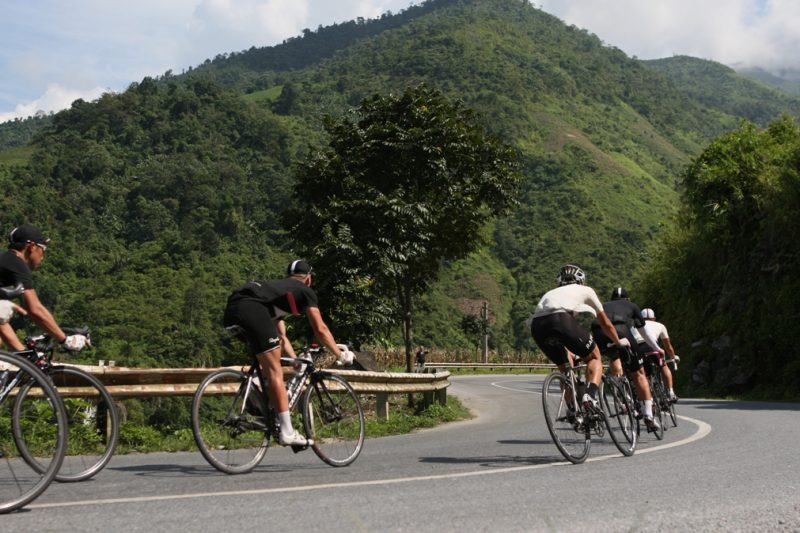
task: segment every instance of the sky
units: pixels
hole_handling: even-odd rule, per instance
[[[0,122],[67,108],[78,97],[90,102],[106,92],[120,92],[146,76],[159,76],[170,70],[177,74],[219,54],[278,44],[309,29],[358,18],[375,18],[388,11],[395,13],[421,1],[401,0],[1,0],[0,5]],[[602,41],[642,60],[684,55],[714,60],[732,66],[758,66],[775,72],[785,68],[800,70],[800,0],[533,0],[533,5],[599,37]]]

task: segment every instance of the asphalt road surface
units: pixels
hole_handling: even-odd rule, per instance
[[[679,425],[668,429],[662,442],[645,433],[634,456],[622,457],[608,440],[594,442],[588,461],[580,466],[566,463],[552,443],[543,418],[540,394],[542,375],[485,375],[453,378],[449,394],[458,396],[477,416],[473,419],[407,435],[368,440],[359,459],[347,468],[333,468],[322,463],[310,450],[294,455],[289,449],[271,448],[260,467],[250,474],[231,476],[217,472],[197,453],[118,455],[96,478],[82,483],[52,484],[44,494],[21,511],[0,517],[0,531],[220,532],[243,531],[409,531],[581,531],[800,531],[800,405],[683,399],[678,403]]]

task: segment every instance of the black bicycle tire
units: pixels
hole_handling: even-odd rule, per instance
[[[113,455],[117,442],[119,431],[119,416],[112,397],[100,380],[94,376],[80,369],[67,366],[55,366],[47,370],[47,374],[56,386],[57,390],[62,381],[58,378],[63,375],[71,376],[71,386],[88,387],[95,389],[97,397],[105,403],[110,424],[110,431],[107,435],[105,448],[96,461],[75,473],[71,473],[73,464],[83,460],[80,456],[72,456],[67,453],[59,471],[55,476],[55,480],[61,482],[74,482],[86,480],[94,476],[106,466]],[[27,446],[22,439],[15,439],[19,452],[27,463],[38,472],[45,469],[28,450]],[[68,448],[77,439],[78,433],[70,430],[76,427],[69,400],[62,397],[67,415],[68,427]],[[84,385],[76,385],[74,380],[84,380]],[[24,397],[28,389],[22,389],[19,396]],[[80,425],[85,426],[85,422]]]
[[[663,440],[665,430],[664,425],[665,419],[661,407],[661,402],[657,384],[653,378],[648,379],[652,398],[652,413],[654,421],[659,422],[653,432],[657,440]]]
[[[191,414],[192,430],[195,441],[203,457],[214,467],[220,471],[229,474],[241,474],[250,472],[262,461],[268,449],[270,434],[266,429],[263,431],[261,441],[251,458],[241,463],[228,462],[222,459],[223,453],[215,454],[212,450],[213,446],[206,442],[201,425],[205,423],[201,419],[201,408],[204,412],[202,418],[206,417],[203,403],[203,399],[213,395],[205,393],[208,388],[217,381],[228,380],[239,383],[238,392],[233,396],[223,395],[222,398],[231,398],[231,402],[218,402],[226,411],[227,415],[233,411],[236,403],[241,397],[245,381],[250,378],[243,372],[230,369],[222,369],[208,375],[199,385],[192,399]],[[227,419],[225,420],[214,420],[212,424],[218,424],[230,435],[229,430],[224,429]],[[234,451],[243,449],[227,447],[229,454],[232,460]],[[265,428],[267,427],[266,420],[262,415],[261,421]],[[224,448],[220,447],[218,451],[223,452]]]
[[[542,401],[544,416],[548,430],[554,443],[562,455],[569,461],[575,464],[579,464],[584,462],[588,456],[591,446],[591,434],[589,430],[584,431],[583,450],[578,453],[573,453],[569,451],[558,434],[555,424],[562,416],[561,407],[565,405],[563,402],[564,391],[571,386],[566,376],[560,372],[553,372],[546,377],[543,384],[542,395]],[[561,399],[555,413],[548,402],[548,391],[554,381],[559,381],[559,392]]]
[[[632,408],[617,380],[613,378],[609,379],[604,378],[601,384],[600,396],[605,413],[605,420],[609,434],[615,446],[625,456],[632,456],[636,450],[637,438],[634,429],[635,416],[633,415]],[[614,425],[616,422],[621,434],[617,436]],[[622,420],[627,420],[629,429],[624,428]],[[611,397],[611,405],[609,401],[609,393]]]
[[[56,429],[55,434],[56,438],[52,459],[43,472],[37,472],[41,477],[29,488],[7,500],[0,492],[0,514],[6,513],[19,509],[32,501],[45,491],[57,474],[66,452],[67,440],[67,419],[62,400],[48,377],[31,363],[19,357],[6,352],[0,351],[0,361],[19,368],[31,377],[42,390],[50,404],[54,409]],[[13,418],[17,409],[21,408],[21,404],[16,398],[10,406]],[[9,463],[13,460],[3,453],[2,462]]]
[[[347,380],[340,376],[327,372],[319,372],[312,375],[302,398],[302,414],[304,427],[307,437],[314,441],[311,447],[317,456],[325,463],[337,467],[347,466],[355,461],[363,449],[365,438],[365,422],[363,410],[359,397]],[[327,390],[320,392],[320,388],[327,389],[325,381],[336,382],[343,392],[350,400],[352,405],[356,409],[358,424],[357,435],[350,451],[342,458],[332,456],[329,437],[321,435],[315,423],[315,413],[311,411],[315,397],[318,402],[327,402],[330,396]],[[337,449],[346,447],[338,445]]]

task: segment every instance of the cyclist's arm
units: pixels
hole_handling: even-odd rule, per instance
[[[321,313],[317,307],[307,307],[305,312],[316,337],[320,343],[333,353],[338,359],[341,358],[341,353],[329,329],[322,318]]]
[[[662,340],[664,347],[665,352],[667,353],[670,358],[674,358],[675,356],[675,352],[671,342],[669,338],[665,336]]]
[[[610,339],[617,345],[620,345],[620,339],[617,332],[615,328],[608,317],[604,311],[598,311],[597,318],[598,322],[606,336]]]
[[[285,320],[279,319],[276,324],[276,327],[280,338],[280,342],[282,350],[282,355],[286,357],[296,358],[296,354],[287,335]]]
[[[24,305],[27,310],[29,315],[40,328],[50,334],[54,340],[60,343],[66,339],[66,335],[59,326],[50,312],[40,301],[35,289],[26,289],[23,294]]]

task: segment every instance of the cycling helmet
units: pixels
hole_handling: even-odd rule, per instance
[[[304,275],[311,274],[313,269],[309,263],[303,260],[294,260],[288,265],[287,270],[287,276],[300,275]]]
[[[556,278],[557,282],[561,286],[572,284],[579,284],[583,285],[585,282],[585,273],[581,268],[575,265],[567,264],[561,268]]]
[[[616,287],[612,292],[611,299],[613,300],[628,299],[628,294],[626,290],[624,288],[620,287]]]
[[[655,320],[655,315],[653,309],[649,308],[646,308],[642,310],[642,317],[646,320]]]

